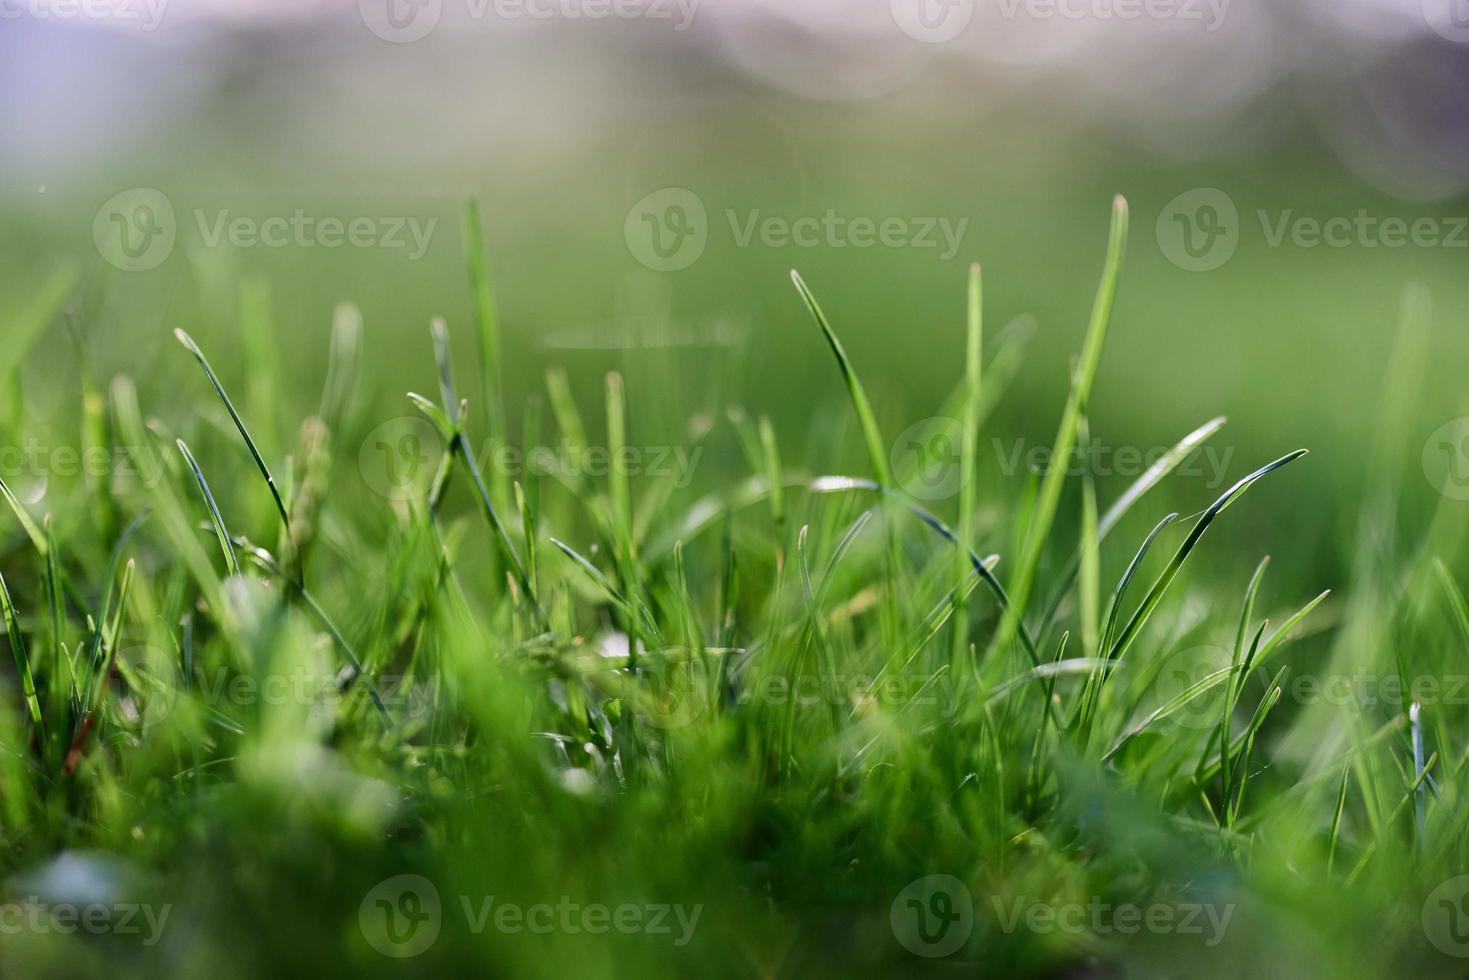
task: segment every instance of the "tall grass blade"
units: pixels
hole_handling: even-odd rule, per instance
[[[17,614],[7,586],[0,575],[0,606],[4,616],[8,638],[21,682],[23,693],[28,710],[39,737],[44,741],[45,728],[30,661],[21,631]],[[52,682],[60,682],[58,677]]]
[[[192,453],[182,439],[177,439],[176,444],[190,468],[208,508],[211,522],[225,559],[227,575],[237,574],[239,570],[238,561],[230,536],[216,502],[205,478]]]
[[[1126,201],[1120,195],[1114,198],[1106,259],[1083,348],[1049,458],[1057,461],[1070,459],[1076,441],[1078,421],[1089,396],[1099,363],[1111,316],[1127,240],[1128,212]],[[1034,509],[1010,584],[1012,603],[1003,616],[991,646],[992,651],[1005,651],[1018,633],[1027,608],[1042,554],[1057,510],[1067,466],[1055,465],[1048,468],[1040,486]]]
[[[258,469],[268,486],[282,523],[283,532],[289,541],[290,535],[290,523],[287,508],[270,470],[250,433],[202,351],[194,340],[183,329],[174,329],[175,337],[194,355],[225,406]]]
[[[1122,655],[1136,638],[1187,559],[1214,519],[1256,481],[1306,454],[1307,450],[1301,449],[1292,452],[1247,475],[1232,486],[1202,514],[1161,575],[1155,582],[1114,644],[1108,658],[1114,659]]]
[[[796,271],[792,269],[791,276],[794,284],[835,355],[865,439],[874,478],[885,489],[893,486],[887,451],[865,392],[844,348],[806,283]]]

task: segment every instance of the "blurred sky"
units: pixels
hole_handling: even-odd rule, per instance
[[[1307,126],[1360,178],[1405,199],[1441,199],[1464,191],[1469,174],[1469,2],[1451,0],[801,0],[73,0],[0,1],[0,157],[9,190],[142,159],[181,128],[224,157],[249,147],[265,154],[253,167],[284,153],[306,168],[379,174],[406,165],[445,167],[508,147],[532,161],[599,130],[635,122],[649,101],[716,104],[734,87],[820,102],[855,104],[871,114],[913,113],[971,123],[989,111],[1021,104],[1056,130],[1103,127],[1163,158],[1187,161],[1280,135],[1277,128]]]

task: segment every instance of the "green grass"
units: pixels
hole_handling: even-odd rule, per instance
[[[1269,575],[1267,554],[1292,551],[1291,522],[1259,520],[1322,502],[1271,503],[1305,461],[1283,417],[1275,457],[1242,462],[1222,494],[1169,475],[1225,422],[1171,419],[1180,443],[1126,486],[1052,469],[1002,478],[980,463],[983,428],[1015,369],[1016,341],[986,334],[978,266],[956,298],[965,353],[944,410],[962,423],[954,494],[916,501],[902,489],[916,463],[879,426],[884,413],[861,379],[877,375],[795,274],[813,340],[836,357],[831,391],[799,393],[800,404],[848,399],[849,423],[815,447],[771,424],[768,406],[725,406],[718,422],[657,415],[676,400],[614,371],[601,387],[577,387],[554,365],[546,380],[550,439],[538,403],[517,414],[498,404],[503,365],[477,210],[466,216],[478,357],[461,366],[442,320],[423,337],[439,393],[384,401],[358,389],[362,315],[339,305],[318,410],[291,436],[274,425],[298,402],[221,336],[195,343],[159,371],[194,390],[192,413],[149,415],[129,378],[83,384],[78,430],[111,448],[112,472],[7,497],[0,594],[15,670],[0,681],[0,824],[5,902],[103,903],[110,917],[96,930],[0,925],[4,976],[535,975],[1450,976],[1463,962],[1440,952],[1459,899],[1434,890],[1469,869],[1465,779],[1469,612],[1460,584],[1465,517],[1448,497],[1424,528],[1399,520],[1402,468],[1424,297],[1409,291],[1400,350],[1369,445],[1372,491],[1342,532],[1357,563],[1349,581],[1321,583]],[[1060,458],[1100,437],[1090,405],[1126,255],[1127,205],[1118,198],[1097,297],[1053,442]],[[607,464],[534,472],[501,464],[517,417],[525,441],[603,451]],[[654,466],[616,465],[680,430],[708,471],[691,484]],[[1370,697],[1315,698],[1292,679],[1366,674],[1379,680]],[[27,336],[52,327],[72,280],[58,273],[26,315]],[[270,329],[259,284],[240,295],[254,330]],[[480,379],[487,405],[461,400],[455,369]],[[142,906],[131,933],[117,920],[129,902]],[[546,930],[516,916],[549,905]],[[580,911],[607,908],[601,933]]]

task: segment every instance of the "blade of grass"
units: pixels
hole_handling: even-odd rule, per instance
[[[477,200],[471,198],[466,204],[463,222],[463,237],[472,294],[480,357],[482,394],[484,400],[487,434],[493,446],[503,445],[504,435],[500,399],[500,348],[499,323],[488,271],[488,263],[480,211]]]
[[[1069,461],[1077,436],[1077,422],[1088,399],[1100,360],[1120,276],[1127,238],[1128,210],[1126,202],[1120,195],[1114,198],[1106,259],[1080,358],[1049,458],[1054,461]],[[1054,465],[1047,468],[1011,582],[1010,591],[1012,602],[1002,617],[989,650],[1004,653],[1019,632],[1027,608],[1042,554],[1059,504],[1062,487],[1068,466]]]
[[[1155,582],[1114,644],[1109,655],[1111,660],[1124,654],[1147,621],[1185,562],[1214,519],[1256,481],[1306,454],[1307,450],[1300,448],[1260,468],[1238,481],[1214,502],[1200,517],[1163,572]]]
[[[237,574],[239,570],[238,562],[231,539],[215,500],[206,480],[193,455],[182,439],[177,439],[176,444],[190,468],[208,508],[212,525],[224,555],[227,575]]]
[[[288,510],[275,481],[256,443],[199,346],[183,329],[174,329],[175,337],[194,355],[225,406],[259,471],[267,484],[281,521],[284,539],[290,542],[291,532]]]
[[[866,394],[845,350],[811,291],[799,274],[793,269],[790,276],[797,290],[835,355],[865,439],[874,478],[881,487],[889,488],[893,486],[887,452]]]
[[[983,326],[982,277],[980,264],[974,263],[970,268],[967,293],[966,346],[964,380],[965,399],[961,429],[959,502],[956,532],[959,546],[956,550],[953,576],[957,586],[962,586],[969,576],[967,553],[974,543],[974,525],[977,491],[976,481],[978,433],[981,406]],[[952,654],[951,661],[957,665],[967,654],[969,643],[969,625],[960,590],[956,589]]]
[[[45,728],[28,653],[25,646],[18,619],[8,588],[0,575],[0,609],[4,616],[8,638],[21,682],[25,702],[40,741],[44,743]]]

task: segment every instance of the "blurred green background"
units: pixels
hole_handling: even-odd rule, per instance
[[[170,329],[185,325],[226,363],[240,347],[237,287],[248,276],[268,283],[286,436],[317,397],[333,304],[348,298],[364,310],[369,380],[383,418],[405,413],[401,392],[431,384],[425,324],[443,315],[473,358],[460,215],[468,197],[480,199],[506,347],[503,400],[513,419],[549,364],[563,364],[580,388],[615,366],[632,377],[634,430],[640,389],[691,416],[740,404],[772,416],[793,454],[816,460],[835,438],[856,451],[854,434],[832,428],[842,409],[839,383],[786,275],[800,268],[843,333],[889,434],[935,414],[959,374],[966,266],[982,262],[989,338],[1017,317],[1033,318],[1036,331],[1017,379],[982,438],[991,464],[1002,454],[990,438],[1048,444],[1099,272],[1109,197],[1122,192],[1133,204],[1133,233],[1115,321],[1092,406],[1094,436],[1110,446],[1160,447],[1217,413],[1232,420],[1217,440],[1233,475],[1299,445],[1316,453],[1272,499],[1296,557],[1327,574],[1338,567],[1335,546],[1366,467],[1362,454],[1406,284],[1423,282],[1432,297],[1432,362],[1416,408],[1422,437],[1461,413],[1469,236],[1462,229],[1469,129],[1463,96],[1469,49],[1431,32],[1411,5],[1373,4],[1307,17],[1236,3],[1216,32],[1190,22],[1025,20],[981,7],[958,39],[934,45],[904,35],[884,5],[835,3],[787,12],[753,3],[703,5],[685,32],[653,19],[508,21],[449,8],[426,38],[399,44],[375,35],[362,9],[175,5],[153,31],[20,19],[5,27],[7,99],[14,123],[3,164],[0,308],[20,309],[57,265],[74,263],[89,286],[89,343],[99,376],[135,375],[147,412],[184,415],[195,392],[178,390]],[[299,211],[314,218],[412,219],[429,232],[420,257],[411,248],[210,245],[209,232],[221,214],[258,221]],[[938,219],[963,232],[955,255],[944,248],[741,243],[736,232],[755,214],[789,220],[831,212],[843,220]],[[157,268],[125,272],[102,261],[92,231],[114,194],[136,187],[160,190],[173,208],[177,242]],[[643,266],[628,243],[629,209],[665,187],[689,190],[704,207],[707,246],[689,267],[663,273]],[[1226,194],[1238,247],[1217,268],[1194,272],[1169,259],[1157,229],[1177,227],[1172,201],[1201,187]],[[1356,231],[1340,246],[1270,240],[1278,222],[1358,215],[1432,223],[1441,243],[1388,247]],[[26,398],[64,430],[76,401],[65,334],[44,334],[23,368]],[[1426,512],[1437,496],[1416,462],[1422,446],[1404,446],[1407,505]],[[742,469],[735,452],[703,460],[700,485],[717,485]],[[61,66],[51,78],[28,71],[49,55]]]
[[[920,39],[904,29],[903,2],[703,3],[682,32],[660,19],[485,18],[447,0],[398,10],[411,21],[440,10],[423,38],[384,36],[382,3],[248,4],[201,0],[170,4],[154,30],[110,18],[18,17],[0,23],[0,291],[0,374],[20,379],[0,401],[5,439],[77,444],[83,363],[60,321],[24,331],[24,312],[60,268],[79,276],[71,307],[95,376],[135,378],[143,410],[170,432],[220,425],[200,452],[210,473],[248,472],[223,416],[171,332],[181,326],[201,342],[272,460],[285,455],[320,398],[334,307],[349,299],[364,315],[365,375],[344,444],[366,447],[380,422],[412,414],[404,392],[436,390],[427,324],[441,315],[453,329],[465,395],[481,405],[462,219],[467,200],[479,201],[504,345],[499,396],[515,433],[549,366],[564,366],[590,426],[600,425],[604,373],[626,377],[633,445],[690,443],[734,407],[772,417],[790,471],[866,473],[840,374],[788,278],[799,268],[843,338],[889,439],[937,415],[963,370],[965,277],[972,261],[983,266],[988,356],[1027,334],[1015,377],[980,434],[980,547],[1011,553],[1006,519],[1027,482],[1004,459],[1052,440],[1100,273],[1112,195],[1129,199],[1133,225],[1120,294],[1089,412],[1092,436],[1113,449],[1165,447],[1217,414],[1231,421],[1209,444],[1229,466],[1223,479],[1175,474],[1107,547],[1108,577],[1166,507],[1196,514],[1237,477],[1300,446],[1312,449],[1211,531],[1194,596],[1228,595],[1227,619],[1260,556],[1273,554],[1271,606],[1295,603],[1347,581],[1369,467],[1387,465],[1401,486],[1400,548],[1419,538],[1445,489],[1469,492],[1469,445],[1443,445],[1442,426],[1469,412],[1462,370],[1469,352],[1469,47],[1417,0],[1228,4],[1216,30],[1185,20],[1042,16],[1000,3],[958,2],[972,16],[952,39]],[[469,885],[521,868],[505,892],[562,879],[614,897],[624,868],[667,868],[674,897],[692,868],[709,869],[710,934],[766,953],[788,941],[795,968],[812,962],[811,937],[868,938],[818,963],[832,970],[890,952],[880,914],[841,923],[855,903],[815,874],[844,843],[830,826],[778,827],[786,812],[720,765],[725,746],[697,743],[689,771],[708,758],[713,826],[645,834],[644,813],[558,800],[560,831],[613,844],[539,855],[525,826],[500,836],[476,800],[424,794],[425,827],[479,828],[449,846],[412,822],[356,813],[378,784],[328,780],[219,791],[238,826],[268,826],[289,800],[292,831],[255,865],[255,837],[192,827],[233,877],[210,921],[273,923],[275,942],[238,955],[236,974],[267,971],[277,949],[301,948],[300,969],[333,964],[336,947],[310,943],[315,907],[331,904],[364,965],[386,968],[358,942],[345,904],[404,862],[441,860]],[[1384,373],[1412,283],[1428,297],[1429,358],[1396,459],[1369,460]],[[1264,903],[1242,911],[1269,942],[1233,945],[1213,966],[1235,975],[1292,946],[1329,972],[1335,937],[1367,934],[1372,896],[1303,934],[1291,913]],[[815,245],[740,239],[752,218],[794,222],[830,214],[844,224],[898,220],[899,238],[933,225],[963,232],[956,250],[819,237]],[[220,218],[256,228],[297,214],[424,238],[423,249],[297,241],[281,247],[210,240]],[[748,467],[727,425],[709,440],[681,504],[747,476]],[[383,516],[382,502],[351,455],[337,459],[331,513]],[[14,481],[35,512],[64,514],[80,485],[51,475]],[[533,721],[514,691],[487,698],[484,729],[511,742]],[[330,553],[327,589],[340,608],[378,571]],[[651,232],[684,229],[705,243],[664,270],[647,261]],[[274,524],[255,483],[217,485],[227,512]],[[807,923],[788,923],[763,903],[767,889],[806,901]],[[727,851],[736,835],[789,861],[776,868]],[[545,968],[543,950],[519,945],[498,962]],[[1346,238],[1313,245],[1310,223],[1335,220]],[[1425,230],[1393,247],[1383,241],[1382,221]],[[997,940],[996,969],[1035,952]],[[861,867],[870,884],[925,868]],[[1099,472],[1104,507],[1130,479]],[[1069,542],[1077,508],[1066,498],[1058,538]],[[120,234],[137,235],[141,258],[119,257]],[[951,520],[957,500],[942,494],[924,503]],[[167,863],[138,832],[140,863]],[[1155,863],[1189,869],[1183,854],[1159,850]],[[1133,829],[1107,826],[1098,838],[1131,841]],[[246,324],[242,292],[267,314]],[[573,942],[557,955],[571,964],[588,952]]]

